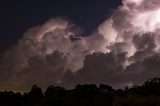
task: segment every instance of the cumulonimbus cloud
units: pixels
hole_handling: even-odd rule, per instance
[[[44,88],[48,85],[52,84],[63,85],[69,87],[79,83],[97,83],[95,84],[104,83],[109,84],[115,87],[123,87],[128,85],[137,84],[141,83],[144,79],[152,77],[159,75],[159,62],[160,42],[159,44],[160,36],[159,38],[160,32],[160,5],[159,7],[160,2],[157,0],[123,0],[123,5],[117,8],[113,13],[111,17],[104,22],[89,36],[84,37],[80,36],[80,30],[70,21],[66,19],[59,17],[50,20],[40,26],[35,27],[30,29],[24,34],[23,38],[19,40],[18,44],[13,47],[4,53],[0,63],[0,83],[1,89],[9,89],[16,90],[20,87],[23,91],[34,84],[38,84]],[[157,57],[155,61],[155,57]]]

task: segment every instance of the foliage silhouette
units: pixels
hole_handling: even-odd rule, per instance
[[[38,86],[34,85],[28,93],[24,93],[23,96],[20,92],[14,93],[16,92],[8,91],[0,92],[0,106],[160,106],[160,78],[152,78],[154,79],[147,80],[143,85],[139,86],[134,86],[130,88],[127,87],[125,90],[120,89],[116,90],[115,90],[110,86],[102,84],[98,87],[94,84],[88,84],[80,85],[75,86],[75,88],[70,90],[66,90],[65,88],[60,87],[56,87],[52,85],[48,87],[44,93],[42,91]]]

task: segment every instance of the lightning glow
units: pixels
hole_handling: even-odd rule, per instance
[[[123,5],[113,12],[113,15],[100,25],[95,32],[90,35],[84,37],[76,30],[77,26],[65,19],[59,17],[48,21],[42,25],[37,27],[32,28],[27,31],[17,45],[12,49],[7,51],[4,55],[0,67],[1,70],[8,70],[1,75],[6,77],[0,79],[0,86],[2,85],[6,87],[10,86],[17,87],[34,83],[39,83],[38,81],[44,80],[46,81],[39,84],[44,85],[48,82],[50,84],[54,79],[54,83],[63,83],[63,78],[67,70],[71,70],[71,72],[75,73],[80,71],[84,67],[84,61],[88,55],[91,55],[95,53],[102,53],[107,56],[103,56],[108,59],[109,54],[114,63],[110,65],[108,70],[114,70],[117,65],[118,68],[123,66],[122,71],[128,68],[130,65],[142,62],[147,58],[160,53],[160,0],[122,0]],[[110,60],[106,60],[108,62],[104,61],[104,66],[108,68],[107,64],[110,64]],[[137,71],[145,69],[144,65],[140,67],[140,69]],[[6,83],[4,82],[5,78],[8,78]],[[119,75],[119,73],[114,72],[114,74]],[[133,85],[129,82],[133,81],[129,81],[128,85]],[[136,69],[135,67],[130,67]],[[129,72],[134,74],[134,72]],[[94,64],[96,65],[96,61]]]

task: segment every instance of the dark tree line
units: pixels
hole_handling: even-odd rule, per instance
[[[22,94],[17,92],[17,93],[10,91],[0,92],[0,106],[160,106],[160,78],[154,78],[150,80],[147,80],[143,85],[139,86],[135,86],[131,88],[126,87],[125,91],[120,89],[116,90],[115,90],[111,87],[107,85],[101,84],[98,88],[96,85],[92,84],[88,85],[89,84],[81,85],[77,85],[74,89],[70,90],[66,90],[65,88],[59,87],[49,86],[44,93],[42,92],[41,88],[40,88],[35,85],[34,85],[30,91],[30,92]]]

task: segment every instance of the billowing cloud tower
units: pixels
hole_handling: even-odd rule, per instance
[[[37,84],[44,88],[51,84],[62,85],[68,87],[72,86],[79,83],[97,83],[95,84],[104,83],[109,84],[117,88],[120,87],[130,86],[134,84],[139,84],[145,80],[152,77],[159,76],[160,64],[160,56],[159,58],[160,46],[160,0],[122,0],[123,5],[114,10],[112,16],[100,25],[91,35],[87,36],[80,36],[81,30],[75,26],[72,22],[67,19],[59,17],[50,20],[40,26],[35,27],[30,29],[24,34],[23,38],[19,40],[18,44],[13,47],[5,52],[0,62],[0,83],[1,89],[7,89],[16,90],[21,87],[23,91],[27,89],[34,84]]]

